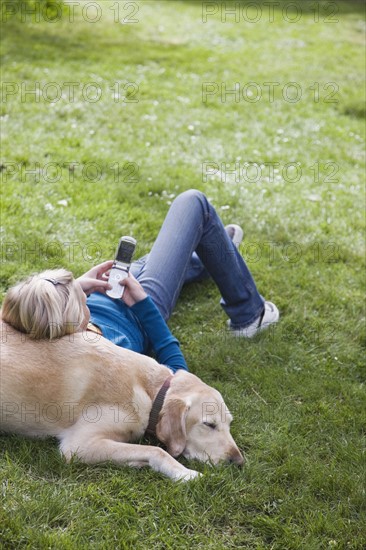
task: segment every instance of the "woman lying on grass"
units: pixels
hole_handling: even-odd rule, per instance
[[[98,333],[119,346],[144,354],[154,353],[158,362],[169,366],[174,372],[178,369],[188,369],[178,343],[166,325],[184,284],[210,277],[216,282],[221,294],[221,305],[228,316],[229,331],[235,336],[250,338],[279,319],[279,312],[276,306],[262,298],[244,261],[237,249],[243,235],[241,228],[234,225],[224,227],[214,208],[201,191],[189,190],[179,195],[172,204],[150,253],[132,264],[129,277],[120,282],[126,287],[122,299],[115,300],[104,294],[110,287],[107,277],[114,261],[108,261],[93,268],[75,281],[70,272],[63,270],[49,270],[33,276],[9,290],[5,297],[2,310],[2,319],[13,327],[35,339],[53,339],[85,329]]]

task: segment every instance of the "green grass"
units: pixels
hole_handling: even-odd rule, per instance
[[[338,23],[326,23],[330,3],[320,2],[320,21],[314,22],[313,2],[298,2],[303,14],[297,23],[286,22],[280,13],[285,1],[274,9],[274,23],[269,23],[264,2],[262,19],[253,25],[244,21],[222,23],[219,14],[202,23],[202,4],[198,1],[139,1],[138,24],[114,24],[110,1],[100,2],[103,18],[94,25],[83,20],[77,8],[74,22],[22,22],[18,15],[3,23],[2,81],[43,89],[49,82],[99,83],[104,94],[96,104],[83,100],[79,86],[73,103],[64,98],[54,104],[18,93],[1,102],[2,146],[1,292],[29,272],[62,265],[78,275],[100,260],[110,258],[120,235],[130,232],[138,238],[140,254],[148,252],[174,195],[195,186],[207,193],[227,224],[233,220],[246,228],[242,248],[262,294],[279,306],[283,318],[278,328],[251,341],[232,341],[227,337],[217,289],[210,282],[186,288],[169,325],[179,339],[191,370],[221,391],[234,414],[233,435],[249,459],[242,472],[230,466],[216,469],[190,463],[205,474],[198,482],[178,486],[152,471],[63,463],[54,440],[38,442],[2,434],[0,465],[1,478],[0,539],[4,548],[139,548],[360,549],[365,547],[365,492],[364,247],[364,7],[362,2],[336,2]],[[202,166],[207,160],[218,164],[278,162],[273,178],[262,168],[261,178],[220,179],[219,173],[203,181]],[[253,82],[261,86],[263,98],[255,103],[212,95],[202,102],[203,82],[226,83],[227,89]],[[111,88],[118,81],[122,89],[128,81],[138,85],[137,102],[114,102]],[[281,90],[289,81],[300,85],[303,97],[296,104],[283,100]],[[38,163],[43,171],[47,163],[63,166],[61,171],[35,177],[21,172],[34,169]],[[299,162],[302,168],[301,179],[283,176],[284,165]],[[96,162],[102,173],[99,181],[90,181],[81,170]],[[269,102],[264,82],[276,82],[274,102]],[[138,181],[129,181],[127,161],[138,167]],[[336,103],[324,101],[337,88]],[[314,101],[315,83],[319,83],[319,102]],[[319,178],[313,174],[319,162]]]

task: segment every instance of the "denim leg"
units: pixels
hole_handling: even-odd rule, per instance
[[[195,252],[193,252],[190,261],[188,268],[185,275],[184,284],[188,284],[194,282],[200,282],[206,279],[210,279],[210,275]],[[149,255],[147,254],[131,264],[130,272],[135,276],[135,278],[139,279],[142,270],[147,260]]]
[[[200,282],[210,278],[210,275],[200,259],[196,253],[197,252],[193,252],[188,268],[186,272],[185,277],[184,284],[188,284],[194,282]]]
[[[221,304],[234,326],[248,326],[262,313],[264,301],[258,292],[252,277],[243,259],[228,236],[222,223],[215,210],[202,192],[195,190],[189,190],[179,195],[173,202],[151,251],[148,256],[133,264],[132,272],[156,304],[165,320],[170,317],[184,283],[193,280],[203,278],[209,274],[218,286],[222,297]]]

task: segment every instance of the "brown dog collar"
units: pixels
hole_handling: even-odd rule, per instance
[[[163,406],[166,394],[170,386],[173,376],[168,377],[160,389],[153,403],[149,418],[149,423],[145,433],[147,435],[151,435],[156,436],[156,427],[158,423],[159,419],[159,415]]]

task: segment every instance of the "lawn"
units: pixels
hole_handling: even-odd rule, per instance
[[[1,189],[1,293],[22,277],[44,268],[65,266],[78,275],[103,259],[110,259],[121,234],[133,234],[138,240],[138,255],[148,252],[174,196],[190,187],[204,190],[226,222],[242,223],[246,235],[241,247],[262,295],[278,304],[282,317],[277,328],[250,341],[232,340],[226,332],[217,289],[211,281],[185,288],[169,326],[181,342],[190,370],[221,391],[234,415],[233,434],[248,459],[243,470],[225,466],[216,469],[190,462],[204,477],[187,484],[176,484],[151,471],[120,468],[108,464],[90,467],[61,460],[55,440],[33,441],[7,435],[0,435],[0,475],[1,479],[0,546],[4,548],[100,549],[104,548],[179,549],[191,548],[306,549],[361,549],[365,547],[365,370],[364,251],[365,101],[364,70],[365,11],[363,2],[226,2],[226,10],[223,2],[163,0],[78,2],[73,5],[31,0],[22,3],[2,1]]]

